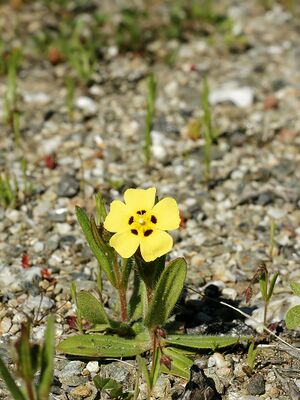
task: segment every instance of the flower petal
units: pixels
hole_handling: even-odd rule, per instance
[[[152,210],[153,215],[156,217],[157,221],[155,228],[163,230],[173,230],[178,228],[180,224],[180,219],[178,206],[176,200],[170,197],[168,197],[163,199],[156,204]]]
[[[138,236],[133,235],[130,231],[126,231],[126,232],[117,233],[112,236],[110,240],[110,246],[114,248],[121,257],[126,258],[128,258],[132,256],[136,251],[140,243],[140,240]]]
[[[156,189],[154,188],[150,188],[145,190],[143,189],[127,189],[124,194],[124,199],[127,206],[134,212],[136,212],[140,210],[149,210],[154,206],[155,202]]]
[[[109,231],[112,232],[121,232],[125,231],[129,229],[129,223],[128,223],[130,216],[130,211],[126,205],[122,202],[118,200],[114,200],[111,204],[110,206],[110,210],[104,222],[104,228]]]
[[[171,250],[173,245],[173,239],[169,234],[164,231],[158,230],[154,230],[149,236],[141,238],[141,242],[140,246],[142,258],[147,262],[152,261],[161,256],[165,254]]]

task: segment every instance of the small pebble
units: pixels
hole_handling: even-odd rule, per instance
[[[247,386],[247,389],[250,395],[261,395],[265,393],[265,380],[262,374],[258,373],[257,373],[249,379],[249,382]]]
[[[33,246],[34,251],[37,253],[41,253],[44,249],[44,245],[43,243],[38,241],[39,242],[35,242]]]
[[[71,390],[70,394],[76,399],[80,399],[85,398],[89,396],[90,396],[91,392],[92,392],[91,388],[85,385],[80,385]]]
[[[10,318],[9,317],[5,317],[1,320],[0,325],[0,332],[3,334],[9,332],[10,329],[12,325],[12,322]]]
[[[95,373],[99,372],[99,368],[100,369],[98,361],[91,361],[86,365],[86,369],[91,373]]]

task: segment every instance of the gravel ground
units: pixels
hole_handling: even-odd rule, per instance
[[[200,300],[203,293],[211,293],[262,320],[262,300],[255,282],[250,305],[246,303],[244,292],[262,261],[266,263],[270,273],[280,272],[270,306],[269,319],[282,337],[295,346],[299,346],[299,331],[289,331],[283,322],[286,311],[300,301],[289,289],[289,281],[300,282],[300,113],[300,43],[299,6],[291,10],[275,1],[267,9],[258,1],[239,2],[223,0],[221,10],[231,21],[230,34],[209,25],[202,30],[187,29],[183,38],[166,39],[157,35],[140,49],[123,51],[112,40],[102,48],[89,83],[75,79],[73,117],[68,107],[65,77],[73,74],[68,64],[41,53],[32,42],[37,34],[59,26],[58,8],[49,9],[41,2],[25,3],[17,10],[6,4],[0,5],[0,30],[5,49],[21,47],[23,54],[17,78],[21,144],[16,146],[10,125],[1,122],[0,140],[0,171],[16,176],[19,186],[17,208],[0,208],[0,353],[7,362],[12,363],[6,344],[18,336],[21,324],[30,315],[34,317],[33,335],[38,341],[43,335],[45,316],[55,311],[57,340],[75,331],[69,323],[75,312],[70,296],[70,283],[75,279],[79,289],[94,290],[97,265],[86,244],[74,214],[75,205],[84,206],[90,214],[94,211],[94,193],[101,192],[107,202],[120,197],[126,188],[155,186],[160,196],[173,196],[178,201],[183,221],[181,229],[174,233],[174,247],[170,257],[184,256],[189,264],[187,285],[199,293],[188,290],[179,315],[189,333],[246,333],[254,336],[261,345],[254,372],[246,371],[246,348],[230,349],[221,354],[212,352],[199,356],[196,361],[213,380],[220,399],[228,400],[277,399],[300,399],[300,377],[299,352],[288,350],[269,336],[258,337],[257,324],[222,306],[215,307],[208,301]],[[119,362],[108,364],[68,359],[57,353],[52,399],[96,399],[98,395],[90,378],[100,371],[102,376],[128,381],[129,389],[133,371]],[[210,86],[210,101],[214,123],[219,135],[212,147],[210,180],[205,179],[203,128],[196,132],[193,128],[203,113],[199,91],[206,75]],[[152,133],[152,158],[149,166],[145,166],[143,149],[147,90],[146,79],[151,71],[157,79],[156,109]],[[186,381],[161,376],[154,398],[177,399],[182,395]],[[103,2],[103,9],[112,12],[112,21],[118,21],[123,2]],[[3,72],[0,76],[0,118],[3,122],[7,77]],[[84,8],[76,15],[84,21],[89,36],[90,12]],[[275,245],[270,255],[270,224],[275,227]],[[114,300],[112,291],[107,287],[107,306],[113,308]],[[4,384],[0,382],[0,398],[9,399]],[[25,183],[20,161],[23,157],[27,162]],[[186,393],[184,399],[203,397]],[[169,10],[162,6],[162,19]]]

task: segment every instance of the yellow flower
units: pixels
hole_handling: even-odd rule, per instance
[[[110,206],[110,210],[104,222],[105,229],[111,232],[115,233],[110,240],[110,245],[124,258],[129,258],[136,252],[139,246],[143,259],[147,262],[152,261],[170,251],[173,245],[173,238],[165,231],[177,229],[180,223],[179,210],[176,202],[173,198],[167,197],[155,204],[156,188],[150,188],[148,189],[129,189],[124,192],[124,202],[117,200],[113,201]]]

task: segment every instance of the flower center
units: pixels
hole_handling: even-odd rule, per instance
[[[138,235],[146,237],[150,236],[155,228],[155,224],[157,223],[157,218],[149,211],[143,210],[139,210],[129,218],[128,223],[130,227],[130,230],[132,234],[138,236]]]

